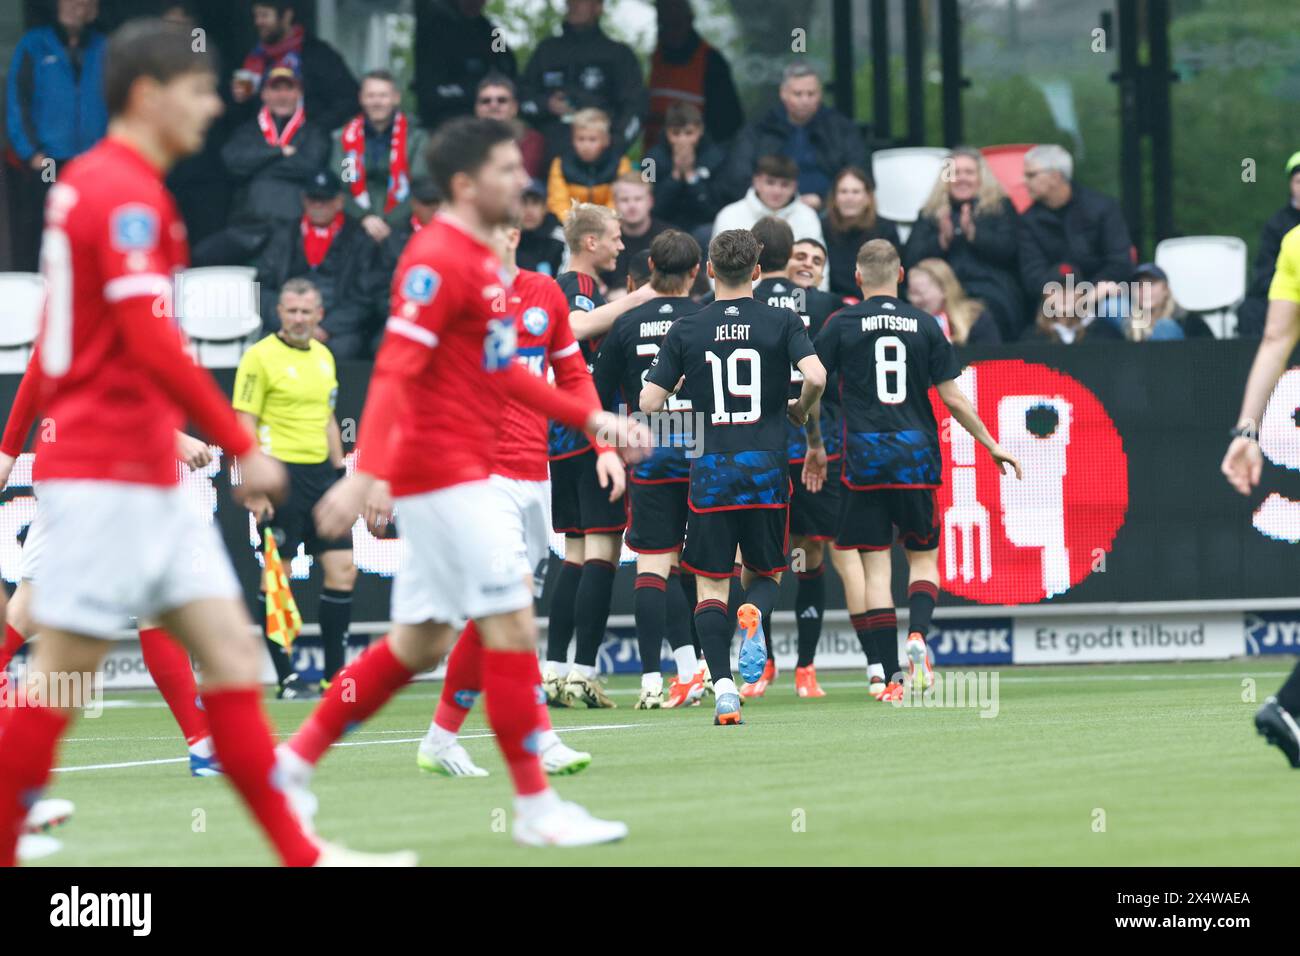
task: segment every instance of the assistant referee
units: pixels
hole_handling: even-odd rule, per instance
[[[318,617],[324,651],[324,678],[327,683],[343,665],[352,609],[352,594],[357,574],[353,560],[351,536],[322,540],[317,534],[312,509],[328,488],[344,474],[342,436],[334,413],[338,386],[334,357],[316,336],[324,313],[320,291],[306,278],[293,278],[282,287],[278,302],[279,330],[263,338],[243,355],[236,374],[233,407],[257,437],[262,451],[286,464],[291,482],[287,500],[277,508],[265,497],[249,497],[245,503],[258,522],[259,540],[269,526],[286,567],[302,543],[323,567],[323,580]],[[300,679],[282,646],[265,640],[277,672],[281,699],[307,699],[318,696],[321,690]]]

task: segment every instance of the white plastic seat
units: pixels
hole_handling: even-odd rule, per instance
[[[949,149],[936,147],[905,147],[875,151],[872,155],[872,169],[876,187],[876,202],[878,215],[900,224],[900,238],[905,240],[904,231],[909,232],[940,176],[945,161],[951,154]]]
[[[1160,241],[1156,248],[1155,263],[1168,274],[1171,293],[1178,304],[1188,311],[1216,314],[1214,321],[1207,315],[1207,322],[1221,339],[1235,333],[1235,309],[1246,296],[1248,263],[1247,246],[1242,239],[1232,236],[1191,236]]]
[[[256,270],[250,267],[204,267],[184,271],[177,278],[175,307],[182,329],[190,340],[197,360],[208,368],[236,367],[244,351],[254,340],[261,328],[260,306]]]
[[[45,294],[44,281],[41,275],[34,273],[0,273],[0,373],[23,373],[26,369],[39,329]]]

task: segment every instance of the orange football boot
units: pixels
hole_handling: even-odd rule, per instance
[[[819,685],[813,664],[805,667],[797,667],[795,673],[795,683],[797,696],[801,698],[817,698],[826,696],[826,692]]]
[[[682,681],[676,675],[671,679],[663,706],[666,709],[684,706],[697,706],[704,696],[705,690],[703,675],[703,668],[686,681]]]

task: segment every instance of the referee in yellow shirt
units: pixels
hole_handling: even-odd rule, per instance
[[[333,355],[316,337],[324,312],[319,290],[306,278],[293,278],[283,285],[277,306],[280,330],[263,338],[243,355],[236,374],[233,407],[257,437],[262,452],[285,463],[290,479],[288,499],[275,508],[267,497],[249,497],[245,503],[257,520],[259,529],[272,528],[282,560],[288,565],[302,543],[324,569],[318,617],[324,651],[324,677],[328,682],[343,665],[357,571],[353,561],[351,536],[326,540],[318,537],[311,510],[328,488],[344,474],[342,436],[334,412],[338,386]],[[311,699],[321,691],[305,682],[295,672],[283,647],[266,640],[279,680],[279,696],[286,699]]]
[[[1264,333],[1248,378],[1237,426],[1232,431],[1232,441],[1221,465],[1221,470],[1232,486],[1243,495],[1249,495],[1259,483],[1262,466],[1262,455],[1258,440],[1262,418],[1268,401],[1300,340],[1300,226],[1284,235],[1268,295],[1269,302]],[[1269,697],[1256,713],[1255,722],[1258,733],[1282,751],[1293,768],[1300,768],[1300,678],[1298,664],[1275,697]]]

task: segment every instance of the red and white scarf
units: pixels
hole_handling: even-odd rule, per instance
[[[305,214],[301,221],[301,230],[304,256],[312,270],[320,267],[328,254],[333,242],[340,232],[344,222],[344,214],[340,211],[327,227],[316,227]]]
[[[389,213],[409,196],[409,171],[407,151],[408,120],[403,112],[399,111],[394,114],[390,137],[389,160],[389,174],[384,213]],[[345,166],[351,173],[350,191],[358,206],[364,210],[370,210],[371,201],[366,188],[365,153],[365,115],[358,115],[343,128],[341,144],[345,159]]]
[[[301,72],[302,49],[305,36],[304,28],[300,25],[296,25],[276,44],[259,44],[247,56],[243,64],[244,69],[256,74],[258,89],[266,75],[273,68],[279,66],[287,66],[297,73]]]
[[[268,144],[275,147],[282,147],[290,144],[293,138],[305,123],[305,111],[303,103],[300,98],[297,108],[285,125],[282,130],[278,130],[275,122],[268,108],[264,106],[257,114],[257,121],[264,137]]]

